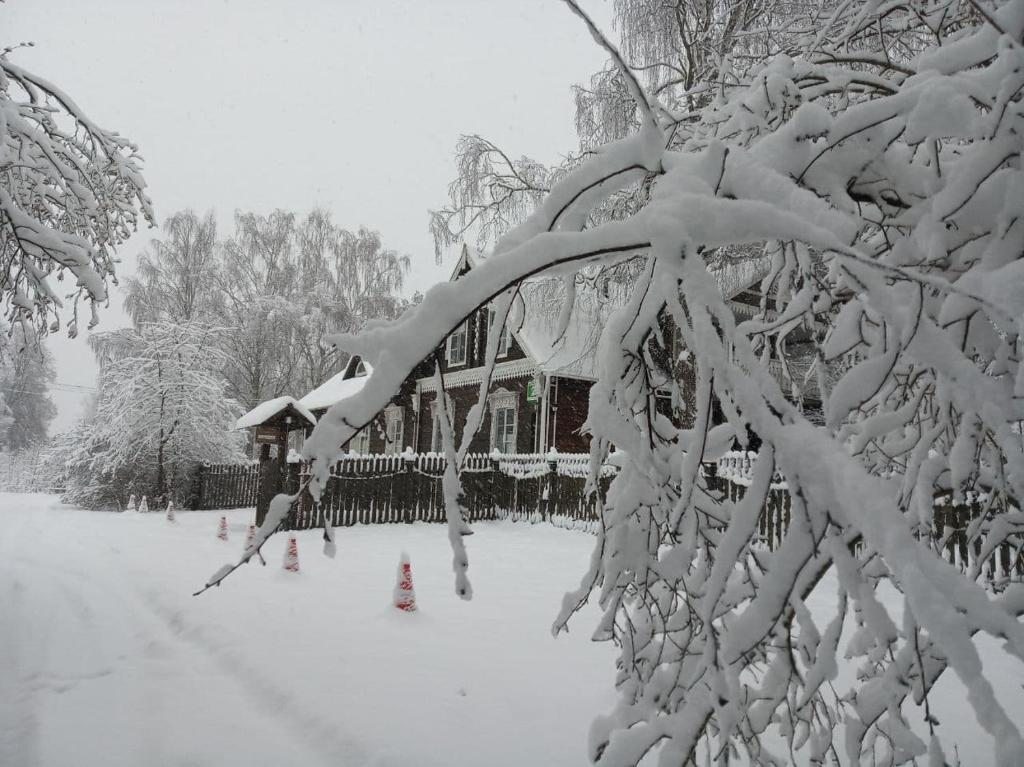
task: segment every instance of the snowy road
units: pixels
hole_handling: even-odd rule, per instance
[[[468,542],[475,596],[469,604],[454,597],[445,528],[427,525],[359,527],[339,530],[337,559],[323,558],[316,530],[298,535],[302,573],[289,575],[279,568],[286,540],[277,536],[267,544],[268,566],[249,565],[219,588],[195,599],[190,595],[212,572],[240,551],[251,511],[229,512],[231,540],[216,541],[217,512],[182,513],[173,526],[160,515],[90,513],[63,508],[52,497],[0,495],[0,767],[251,767],[258,766],[409,767],[555,767],[584,765],[586,736],[591,720],[612,707],[613,647],[587,641],[597,617],[592,610],[577,618],[571,634],[553,640],[548,630],[564,591],[579,582],[594,538],[541,525],[479,524]],[[964,704],[964,687],[946,674],[930,697],[945,743],[956,742],[964,767],[992,764],[990,745]],[[989,639],[978,644],[1007,711],[1024,721],[1024,672]],[[405,615],[389,607],[400,550],[410,552],[419,612]],[[815,614],[827,615],[836,583],[827,577],[808,603]],[[838,681],[851,680],[856,665],[847,664]],[[912,710],[908,718],[920,728],[920,715]]]
[[[467,605],[452,596],[443,528],[416,526],[343,530],[336,562],[319,555],[315,532],[299,536],[303,573],[296,576],[280,572],[279,552],[271,545],[269,567],[250,566],[218,590],[194,599],[189,593],[240,548],[249,512],[231,512],[231,542],[215,541],[216,513],[181,514],[173,527],[157,515],[114,515],[65,510],[51,497],[0,495],[0,766],[105,765],[279,765],[584,764],[585,733],[591,716],[611,702],[609,650],[586,642],[584,633],[554,641],[547,630],[562,591],[582,570],[592,538],[525,527],[489,540],[484,529],[470,541],[478,572],[476,601]],[[399,615],[388,608],[398,552],[410,549],[421,612]],[[536,571],[544,561],[559,577],[553,582]]]
[[[156,591],[144,573],[124,560],[122,536],[82,536],[69,522],[114,522],[143,525],[158,521],[106,518],[79,512],[40,512],[37,497],[18,500],[28,508],[4,508],[4,528],[0,536],[0,613],[5,617],[0,628],[2,694],[0,698],[0,765],[141,764],[178,765],[234,764],[358,764],[366,761],[358,748],[340,738],[331,726],[317,733],[316,716],[297,716],[286,693],[192,626],[184,608],[187,583],[175,602]],[[166,567],[173,563],[151,560],[153,567]]]

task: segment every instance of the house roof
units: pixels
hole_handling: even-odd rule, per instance
[[[558,278],[538,277],[524,282],[520,293],[522,300],[512,314],[519,318],[512,321],[516,340],[541,371],[551,374],[596,380],[598,376],[597,351],[600,335],[615,310],[628,300],[628,295],[621,285],[608,283],[612,295],[602,295],[592,283],[577,284],[574,307],[566,327],[560,332],[558,319],[566,291]],[[726,298],[731,300],[738,292],[766,275],[772,262],[766,256],[737,261],[715,271],[714,276]],[[449,279],[455,280],[464,269],[473,269],[485,256],[464,243]]]
[[[515,339],[539,369],[545,373],[597,380],[596,350],[601,331],[618,303],[613,300],[599,300],[593,288],[581,287],[577,289],[574,309],[564,331],[559,333],[558,316],[565,289],[557,278],[538,278],[525,281],[520,292],[521,299],[514,308],[510,321]],[[454,281],[465,268],[473,269],[482,259],[482,255],[464,243],[450,278]]]
[[[305,419],[311,424],[316,425],[316,418],[307,408],[290,396],[282,396],[261,403],[238,419],[235,425],[235,429],[250,428],[261,425],[278,416],[283,415],[290,409],[297,416]]]
[[[544,373],[597,380],[597,348],[601,333],[618,303],[612,300],[599,300],[594,289],[578,288],[572,313],[564,329],[559,328],[559,304],[564,300],[565,290],[559,283],[548,280],[546,284],[539,281],[528,282],[522,289],[522,320],[514,334],[518,342]]]
[[[324,410],[360,391],[365,386],[373,367],[367,362],[361,361],[358,357],[354,357],[343,371],[333,376],[300,399],[299,403],[311,411]]]

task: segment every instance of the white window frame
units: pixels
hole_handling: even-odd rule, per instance
[[[436,405],[432,407],[431,432],[430,452],[436,453],[441,452],[442,447],[441,442],[439,413]]]
[[[384,454],[396,454],[403,452],[404,428],[404,411],[402,407],[393,405],[385,408],[385,439]]]
[[[451,333],[448,337],[446,343],[446,356],[448,364],[450,367],[466,365],[468,360],[468,327],[467,323],[463,323],[460,327]],[[462,355],[461,359],[455,359],[453,355],[454,346],[454,342],[457,337],[462,339],[461,347],[462,351]]]
[[[492,451],[502,449],[498,446],[497,433],[497,414],[499,410],[512,410],[512,431],[510,440],[512,449],[508,454],[513,454],[517,451],[518,439],[518,422],[519,418],[518,397],[516,393],[503,389],[499,389],[489,396],[488,401],[490,412],[490,447]]]
[[[443,443],[440,426],[440,418],[439,401],[437,397],[430,403],[431,413],[431,433],[430,452],[438,453],[443,452]],[[447,403],[447,411],[450,416],[453,412],[453,401],[450,395],[446,395]]]

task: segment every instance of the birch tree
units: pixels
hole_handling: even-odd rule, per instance
[[[639,115],[634,133],[595,149],[547,192],[529,218],[503,236],[487,258],[457,281],[436,286],[398,320],[332,339],[374,364],[367,386],[326,412],[303,450],[314,466],[306,490],[318,496],[341,445],[372,423],[417,364],[479,307],[499,300],[505,309],[523,280],[640,258],[644,266],[628,300],[601,332],[599,377],[590,397],[592,485],[613,444],[625,455],[605,498],[591,564],[553,622],[557,635],[590,598],[603,610],[593,638],[618,645],[618,703],[590,731],[589,758],[602,767],[726,763],[736,757],[756,764],[953,762],[953,751],[928,713],[928,693],[943,674],[955,674],[967,690],[964,704],[992,739],[993,763],[1007,767],[1024,763],[1019,716],[1000,705],[973,636],[984,632],[1024,664],[1024,586],[1015,575],[986,588],[977,564],[960,568],[943,560],[934,527],[935,497],[982,499],[982,511],[969,530],[982,562],[1000,545],[1024,548],[1021,337],[1024,330],[1024,181],[1020,161],[1024,132],[1024,1],[843,2],[826,11],[787,4],[787,48],[730,75],[705,103],[683,113],[651,92],[572,0],[566,2],[615,63]],[[650,369],[664,311],[669,311],[690,354],[696,380],[697,422],[682,430],[657,413]],[[815,425],[785,396],[759,349],[805,326],[815,327],[816,370],[827,422]],[[711,269],[721,248],[736,248],[737,259],[768,257],[771,271],[757,285],[776,300],[775,312],[737,322]],[[748,426],[763,442],[744,498],[736,502],[714,489],[700,468],[738,439],[745,442]],[[793,504],[791,523],[774,551],[759,544],[758,520],[774,481],[785,481]],[[472,595],[456,476],[445,480],[456,594]],[[593,215],[612,195],[646,181],[650,196],[623,218],[603,221]],[[295,496],[278,496],[241,565],[277,530]],[[809,610],[807,599],[829,571],[839,584],[829,614]],[[837,688],[836,670],[844,653],[862,661],[856,680]],[[899,621],[878,600],[879,588],[893,588],[905,599]],[[446,454],[457,464],[468,436],[445,429]],[[925,709],[926,730],[912,731],[905,711],[916,704]],[[727,423],[712,427],[708,414],[713,396],[721,403]],[[208,585],[220,584],[238,565],[215,572]]]
[[[218,269],[216,222],[212,210],[201,216],[191,210],[182,210],[169,217],[162,226],[163,239],[152,239],[149,248],[139,255],[136,275],[125,280],[125,309],[136,323],[163,321],[182,323],[201,323],[210,321],[216,300]]]
[[[294,213],[278,210],[268,216],[237,214],[235,235],[222,245],[218,300],[214,315],[218,324],[233,331],[224,339],[233,364],[227,369],[232,394],[249,408],[273,396],[306,392],[320,384],[346,361],[323,340],[333,332],[354,330],[373,318],[391,319],[397,316],[409,259],[384,246],[379,233],[360,228],[356,233],[335,225],[326,211],[315,210],[301,220]]]

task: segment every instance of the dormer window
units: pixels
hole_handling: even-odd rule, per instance
[[[489,332],[500,332],[497,349],[497,357],[500,358],[507,356],[510,346],[511,332],[507,323],[501,328],[496,330],[496,313],[492,308],[489,312]]]
[[[464,323],[450,335],[447,340],[447,361],[450,366],[461,365],[466,364],[467,354],[467,342],[468,330],[467,325]]]

